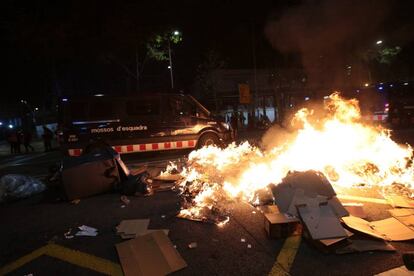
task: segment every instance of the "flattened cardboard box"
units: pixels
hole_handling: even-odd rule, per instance
[[[404,209],[394,209],[388,210],[392,216],[408,227],[413,231],[414,231],[414,209],[406,209],[402,208]]]
[[[320,205],[316,199],[315,201],[310,201],[305,205],[297,206],[298,212],[303,224],[311,236],[313,240],[329,239],[344,238],[348,236],[341,224],[338,218],[329,204],[324,205]]]
[[[181,257],[169,239],[162,230],[159,230],[143,236],[138,237],[132,240],[116,244],[116,247],[123,271],[125,276],[159,276],[168,274],[179,270],[187,266],[186,262]]]
[[[386,219],[377,221],[369,222],[363,219],[357,217],[349,216],[347,217],[343,217],[342,219],[347,226],[351,228],[356,230],[378,238],[390,241],[401,241],[414,239],[414,232],[408,227],[395,218],[393,217]]]
[[[117,235],[118,233],[120,235],[122,239],[130,239],[135,238],[138,236],[140,236],[151,233],[155,231],[162,230],[168,237],[169,231],[168,229],[147,229],[147,228],[149,224],[149,219],[134,219],[132,220],[124,220],[116,227],[117,231]]]

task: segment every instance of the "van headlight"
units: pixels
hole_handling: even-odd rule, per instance
[[[225,129],[230,130],[230,125],[228,123],[222,122],[221,123],[221,124]]]

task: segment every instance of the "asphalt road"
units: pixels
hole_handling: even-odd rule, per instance
[[[220,228],[215,225],[184,220],[175,217],[180,207],[180,198],[174,191],[156,193],[150,197],[128,197],[132,202],[123,209],[118,193],[111,193],[83,199],[76,205],[68,202],[56,201],[56,194],[46,193],[27,199],[0,206],[1,229],[0,234],[0,268],[46,245],[51,242],[117,263],[119,262],[114,244],[121,242],[114,229],[122,219],[150,219],[149,229],[170,229],[169,237],[189,266],[173,275],[268,275],[274,266],[277,258],[286,253],[285,240],[269,240],[266,236],[263,225],[263,215],[251,206],[244,203],[236,203],[230,206],[231,216],[228,224]],[[319,251],[306,241],[302,239],[293,262],[288,272],[292,275],[373,275],[402,265],[401,253],[414,250],[414,244],[410,242],[392,242],[397,252],[368,252],[343,255],[326,254]],[[0,175],[8,173],[22,173],[41,177],[47,174],[48,166],[60,160],[59,152],[50,152],[0,158]],[[47,256],[41,256],[17,268],[9,275],[94,275],[98,272],[71,264],[61,259]],[[168,161],[185,156],[185,152],[164,153],[144,155],[130,155],[122,157],[129,166],[149,165],[153,172],[159,171]],[[83,224],[99,229],[99,235],[95,237],[76,237],[66,240],[64,233]],[[366,203],[364,207],[369,220],[381,219],[389,216],[386,211],[391,206],[371,203]],[[414,137],[414,131],[399,132],[395,137],[401,142],[411,142]],[[196,242],[198,247],[191,249],[187,247],[192,242]],[[356,233],[355,237],[366,238],[366,236]]]

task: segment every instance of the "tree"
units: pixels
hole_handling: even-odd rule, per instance
[[[360,56],[362,60],[366,65],[368,69],[369,81],[372,82],[372,78],[371,73],[372,69],[377,69],[378,72],[382,69],[390,72],[385,72],[383,77],[388,76],[391,72],[390,68],[389,68],[396,59],[399,53],[401,52],[402,48],[398,46],[392,46],[388,47],[384,46],[384,47],[371,48],[362,52]],[[385,69],[383,66],[380,65],[385,65]]]
[[[149,57],[150,57],[156,60],[161,61],[169,60],[169,51],[171,47],[171,43],[176,44],[182,41],[182,34],[177,31],[168,30],[162,33],[158,33],[153,35],[146,44],[146,49],[147,47]]]

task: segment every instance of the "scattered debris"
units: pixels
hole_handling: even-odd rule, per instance
[[[337,198],[335,193],[329,182],[322,174],[312,171],[305,172],[294,172],[287,175],[280,184],[273,188],[277,208],[268,206],[260,208],[265,215],[265,229],[270,238],[282,238],[293,233],[296,225],[302,225],[304,229],[303,235],[312,245],[325,252],[333,252],[339,254],[368,251],[395,251],[395,248],[385,241],[398,241],[414,239],[414,209],[394,209],[389,211],[393,217],[378,221],[370,222],[363,219],[366,215],[363,209],[363,204],[355,203],[342,204]],[[342,222],[350,228],[383,240],[365,240],[351,239],[352,233],[342,227]],[[401,196],[391,196],[395,206],[411,206],[410,200]]]
[[[72,235],[71,231],[72,233],[72,228],[68,228],[70,229],[68,231],[64,233],[64,237],[67,239],[71,239],[74,238],[74,235]]]
[[[122,205],[119,207],[124,208],[126,207],[126,205]]]
[[[252,248],[252,245],[251,244],[247,244],[247,248]]]
[[[135,175],[141,174],[147,171],[148,170],[148,166],[146,164],[145,166],[135,167],[131,167],[129,168],[130,174]]]
[[[98,234],[98,230],[95,228],[89,226],[83,225],[78,227],[79,231],[74,235],[77,236],[97,236]]]
[[[130,203],[130,201],[127,196],[123,195],[120,197],[120,201],[124,203],[124,207]]]
[[[72,204],[76,205],[80,203],[80,199],[75,199],[71,201],[71,205]]]
[[[152,183],[153,182],[148,172],[144,172],[136,175],[129,175],[126,180],[122,184],[121,189],[121,193],[124,195],[146,196],[149,196],[153,194]]]
[[[153,232],[122,243],[116,244],[116,247],[123,271],[125,276],[140,275],[166,275],[184,268],[188,265],[186,263],[182,258],[169,239],[163,231],[155,231]]]
[[[246,239],[245,238],[241,238],[241,242],[244,243],[246,242]]]
[[[166,215],[161,215],[161,218],[165,219],[166,217]]]
[[[193,249],[193,248],[197,248],[198,244],[195,242],[191,242],[193,243],[188,244],[188,248]]]
[[[47,189],[44,183],[37,179],[29,176],[16,174],[5,174],[0,179],[0,203],[3,202],[30,197],[31,196],[42,192]]]

